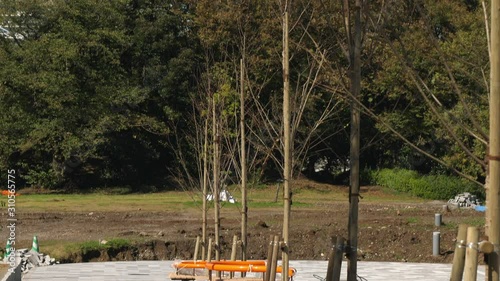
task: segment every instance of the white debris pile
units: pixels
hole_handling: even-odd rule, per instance
[[[20,264],[21,271],[23,274],[28,272],[30,270],[35,267],[43,266],[47,266],[56,264],[60,263],[53,258],[48,255],[31,250],[25,249],[16,250],[15,255]]]
[[[473,208],[476,206],[480,206],[481,202],[476,196],[471,194],[467,192],[459,194],[455,196],[455,198],[449,200],[448,203],[450,205],[461,208]]]

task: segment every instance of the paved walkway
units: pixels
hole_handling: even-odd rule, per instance
[[[23,280],[38,281],[131,281],[154,281],[161,280],[165,281],[170,280],[167,275],[173,271],[172,265],[173,261],[137,261],[135,262],[115,262],[87,263],[65,264],[36,268],[23,277]],[[386,262],[358,262],[358,276],[365,278],[358,280],[375,281],[421,280],[436,281],[445,281],[449,280],[451,269],[451,264],[406,263]],[[297,273],[294,280],[299,281],[320,281],[316,276],[325,278],[326,274],[327,261],[290,261],[290,266],[297,268]],[[342,269],[342,275],[341,280],[346,280],[346,275],[347,265],[344,261]],[[484,280],[484,267],[480,267],[477,280]]]

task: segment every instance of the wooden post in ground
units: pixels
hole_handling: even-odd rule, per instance
[[[237,235],[234,235],[233,237],[232,248],[230,260],[233,261],[237,260],[236,259],[237,251],[238,238]],[[233,278],[234,276],[234,272],[230,272],[230,278]]]
[[[464,281],[477,281],[478,253],[478,246],[479,232],[477,227],[468,227],[467,232],[467,244],[466,253],[465,264]]]
[[[489,241],[480,241],[478,247],[479,251],[485,254],[489,254],[493,252],[494,251],[494,247],[492,243]]]
[[[460,281],[462,280],[465,262],[465,251],[466,247],[467,231],[468,225],[464,224],[460,224],[458,230],[455,247],[452,267],[452,271],[450,281]]]
[[[335,237],[335,241],[333,241],[333,245],[331,251],[329,255],[328,261],[327,270],[325,281],[332,281],[333,275],[334,261],[335,255],[336,243],[339,238],[340,237]]]
[[[333,272],[333,281],[340,281],[341,270],[343,257],[345,246],[345,239],[342,237],[338,237],[337,240],[335,247],[334,263]]]
[[[197,236],[196,240],[195,249],[193,257],[193,261],[195,261],[195,263],[198,259],[198,257],[200,242],[200,236]]]
[[[270,277],[271,268],[273,253],[274,241],[274,237],[272,234],[270,237],[270,241],[268,246],[267,259],[267,265],[265,274],[264,279],[264,281],[269,281]]]
[[[195,248],[193,257],[193,261],[197,263],[199,250],[200,244],[200,236],[197,236],[196,239]],[[193,268],[192,273],[193,276],[196,275],[196,269]],[[202,258],[203,260],[203,257]]]
[[[489,260],[489,257],[492,252],[493,254],[494,249],[494,245],[489,241],[482,240],[484,241],[479,242],[478,248],[480,252],[484,254],[484,259],[485,261]],[[491,279],[491,271],[488,271],[488,265],[486,265],[485,278],[486,276],[485,280],[487,281]]]
[[[236,259],[237,252],[238,236],[236,235],[233,236],[232,248],[230,260],[233,261],[237,260]]]
[[[212,247],[213,241],[212,243],[212,238],[209,238],[207,249],[207,256],[206,260],[207,262],[211,262],[212,258],[211,251],[212,253]]]
[[[212,238],[209,238],[208,244],[207,247],[207,255],[206,262],[211,262],[212,257],[211,254],[212,250],[212,246],[213,242],[212,243]],[[210,270],[208,270],[208,274],[209,278],[210,281],[212,280],[212,271]]]
[[[270,267],[269,281],[273,281],[276,279],[277,263],[278,258],[279,246],[280,241],[279,236],[275,236],[273,242],[273,251],[271,264],[269,265]],[[282,272],[286,272],[284,270],[284,268]]]
[[[487,234],[490,242],[494,245],[495,251],[488,255],[488,274],[491,278],[490,280],[496,281],[500,280],[499,256],[500,232],[500,220],[499,216],[500,212],[500,52],[500,1],[491,1],[491,30],[490,35],[491,45],[490,68],[490,92],[489,109],[490,113],[489,120],[490,123],[488,160],[489,189],[487,193],[487,205],[486,224],[489,226]]]

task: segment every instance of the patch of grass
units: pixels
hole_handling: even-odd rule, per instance
[[[269,202],[262,202],[264,201],[256,202],[249,202],[249,207],[254,208],[266,208],[281,207],[283,206],[283,202],[280,200],[276,201],[278,202],[267,201]],[[292,204],[292,208],[295,207],[310,207],[314,205],[310,203],[299,202],[293,201]]]
[[[98,241],[84,241],[86,242],[82,242],[76,245],[76,250],[80,250],[83,254],[85,254],[92,251],[103,249],[105,248],[105,245],[103,245]]]
[[[484,227],[485,225],[485,218],[483,217],[468,217],[463,219],[458,222],[454,221],[444,221],[443,226],[448,229],[454,229],[458,230],[459,224],[465,224],[469,226],[474,226],[480,228]]]
[[[202,205],[200,193],[193,191],[170,191],[154,193],[128,193],[129,189],[125,187],[112,189],[111,191],[82,194],[43,194],[23,195],[18,197],[16,202],[24,212],[127,212],[140,210],[145,211],[179,211],[200,209]],[[293,184],[292,208],[296,207],[305,208],[319,205],[326,202],[348,201],[348,188],[344,186],[337,186],[322,184],[315,184],[301,179]],[[247,192],[249,207],[256,208],[282,208],[283,185],[278,192],[275,184],[256,188],[249,188]],[[361,192],[361,201],[374,202],[421,202],[425,200],[402,193],[380,188],[372,188]],[[223,203],[224,208],[232,205],[241,208],[241,194],[237,186],[232,186],[228,188],[236,200],[237,204]],[[278,193],[278,203],[274,201]],[[209,207],[213,209],[213,203],[209,203]]]
[[[183,206],[190,208],[201,208],[203,205],[202,201],[195,201],[191,200],[191,201],[182,202]],[[211,205],[213,205],[212,203]]]
[[[470,226],[480,227],[484,227],[485,225],[485,218],[483,217],[471,217],[464,219],[462,223],[466,224]]]
[[[411,224],[415,224],[418,223],[419,219],[418,221],[418,218],[414,217],[411,217],[407,218],[407,223]]]
[[[132,187],[128,186],[124,186],[126,187],[115,187],[97,188],[92,190],[92,193],[98,194],[109,195],[122,195],[134,193]]]
[[[178,210],[183,208],[185,202],[189,202],[193,200],[185,193],[181,192],[164,192],[160,193],[140,194],[110,195],[105,195],[97,193],[85,194],[51,194],[23,195],[18,197],[16,202],[21,207],[23,211],[70,212],[85,212],[108,211],[136,211],[139,209],[146,211],[163,211]]]
[[[110,240],[104,246],[107,248],[120,248],[129,246],[133,243],[130,240],[121,238],[114,238]]]
[[[273,198],[272,200],[248,200],[248,207],[253,208],[280,208],[284,205],[282,199],[278,199],[275,203]],[[241,201],[237,200],[235,203],[221,202],[221,207],[226,208],[234,208],[241,209],[242,206]],[[189,201],[183,203],[184,206],[189,207],[193,207],[202,208],[202,201]],[[293,207],[310,207],[314,205],[308,202],[301,202],[293,201],[292,204]],[[212,200],[207,204],[209,208],[213,208],[214,204]]]
[[[276,186],[276,184],[266,184],[262,183],[256,184],[254,183],[249,185],[249,189],[252,189],[261,190],[269,188],[271,186]],[[281,182],[280,185],[282,185]]]
[[[81,242],[55,241],[45,241],[41,246],[41,252],[48,254],[52,257],[56,258],[57,260],[66,259],[72,255],[81,253],[85,254],[92,251],[98,251],[100,250],[114,248],[114,249],[121,248],[133,245],[136,241],[133,241],[121,238],[114,238],[109,240],[106,244],[102,244],[98,241],[93,240],[89,241]]]
[[[48,240],[45,240],[41,245],[40,243],[40,251],[45,254],[49,254],[53,259],[54,257],[57,261],[58,260],[66,259],[71,256],[72,253],[75,253],[78,248],[79,247],[73,246],[77,243],[73,242],[63,241]]]

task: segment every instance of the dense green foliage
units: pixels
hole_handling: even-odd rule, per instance
[[[105,188],[109,186],[129,186],[133,189],[157,190],[166,186],[199,187],[202,180],[204,145],[211,163],[214,128],[221,148],[221,176],[227,185],[239,181],[239,119],[240,59],[244,56],[245,74],[247,147],[250,178],[256,182],[281,178],[282,148],[282,8],[278,2],[261,0],[255,1],[128,0],[22,1],[6,0],[0,3],[0,24],[19,36],[0,38],[0,171],[17,168],[21,185],[52,188]],[[428,174],[450,175],[454,172],[479,183],[484,181],[488,114],[487,94],[488,56],[483,10],[478,1],[421,0],[417,1],[374,1],[365,7],[362,61],[362,138],[361,165],[368,169],[401,168]],[[294,151],[294,173],[330,182],[346,174],[349,163],[349,95],[346,27],[339,1],[298,1],[291,6],[290,54]],[[401,184],[418,195],[430,198],[449,197],[453,189],[444,176],[433,176]],[[439,188],[427,188],[427,181],[444,182]]]
[[[32,27],[36,30],[33,36],[27,35],[26,39],[18,42],[2,40],[0,67],[1,129],[3,137],[1,141],[2,153],[1,169],[17,168],[25,181],[29,184],[47,187],[128,184],[148,183],[147,179],[163,174],[159,167],[170,163],[164,142],[169,130],[167,123],[178,119],[185,108],[195,62],[186,19],[190,17],[169,3],[127,3],[123,1],[55,1],[53,6],[41,8],[42,16]],[[28,18],[12,16],[19,28],[29,25]],[[15,9],[18,2],[13,2],[11,9]]]
[[[407,193],[420,197],[428,199],[441,200],[447,200],[453,198],[460,193],[469,192],[479,197],[484,199],[484,192],[482,188],[473,183],[457,177],[444,175],[420,175],[414,171],[402,169],[383,169],[376,171],[372,171],[370,174],[371,181],[375,184],[400,192]]]

